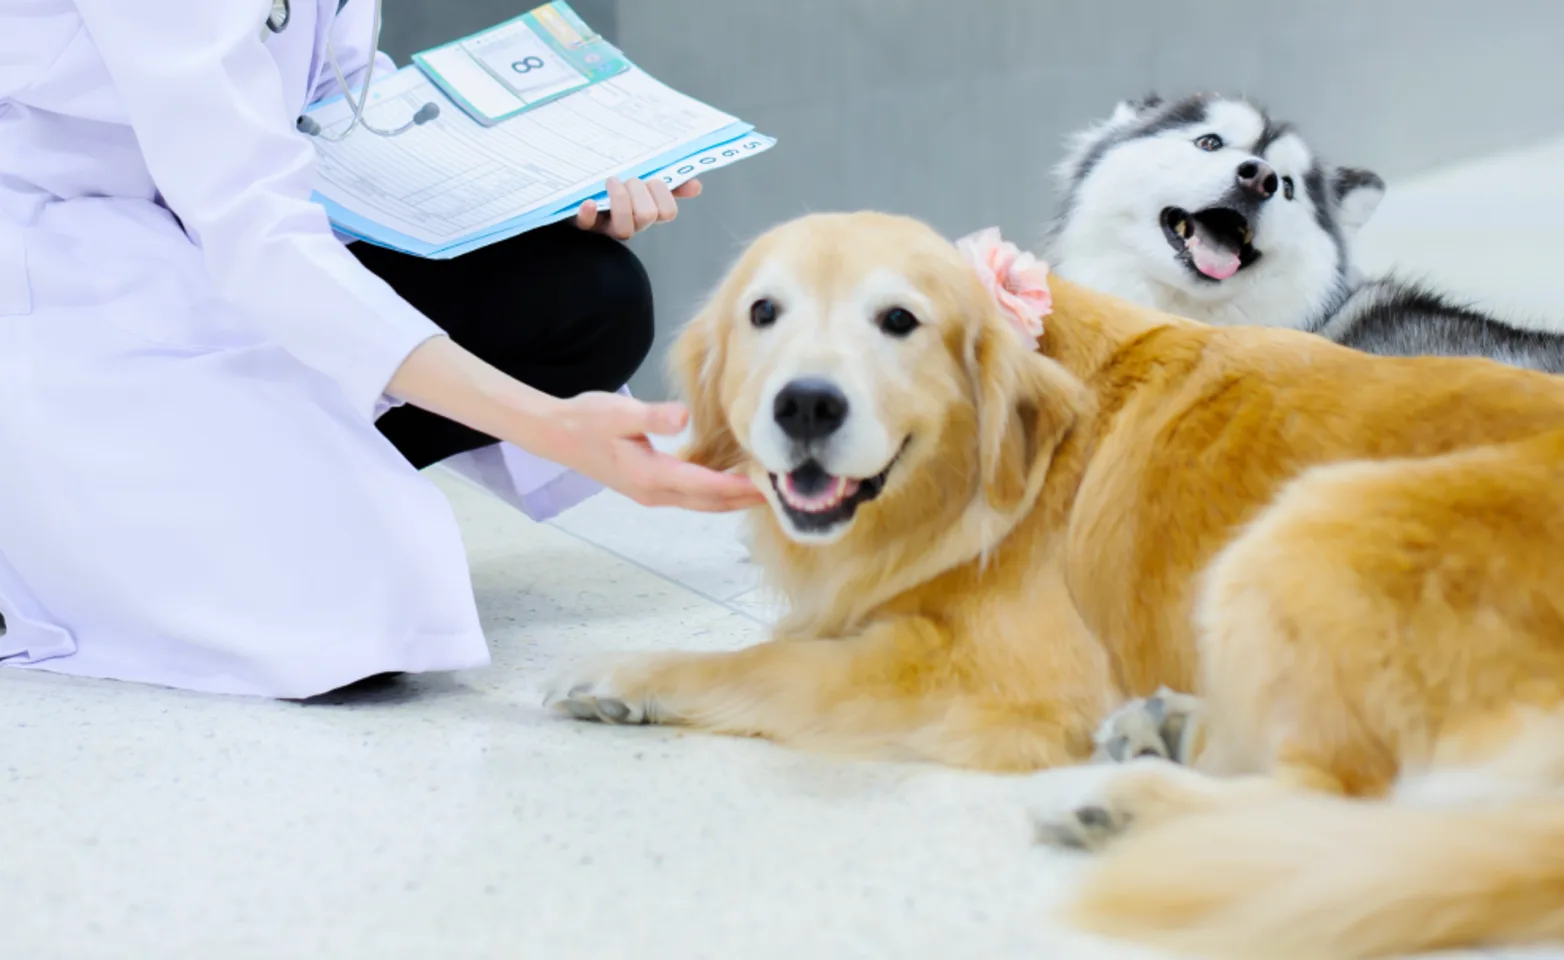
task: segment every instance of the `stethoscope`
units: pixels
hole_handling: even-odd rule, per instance
[[[433,120],[440,115],[440,107],[431,100],[419,108],[408,122],[394,129],[384,130],[374,126],[363,116],[368,100],[368,92],[373,81],[381,28],[382,0],[375,0],[375,4],[372,26],[369,63],[365,75],[360,99],[356,100],[340,68],[329,34],[326,48],[327,58],[344,96],[353,110],[352,120],[346,129],[335,135],[325,134],[318,122],[306,116],[300,116],[296,122],[297,129],[308,135],[332,142],[341,142],[359,126],[381,137],[394,137]],[[265,21],[266,29],[277,35],[287,28],[291,19],[291,0],[272,0],[270,12]],[[338,0],[338,13],[346,4],[348,0]]]

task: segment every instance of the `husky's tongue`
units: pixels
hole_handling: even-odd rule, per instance
[[[1237,273],[1241,265],[1239,252],[1217,236],[1198,219],[1191,217],[1188,222],[1192,232],[1183,241],[1197,270],[1212,279],[1224,280]]]

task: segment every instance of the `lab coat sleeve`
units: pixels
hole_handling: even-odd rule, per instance
[[[360,264],[334,236],[323,209],[311,201],[316,157],[314,146],[294,128],[275,61],[265,49],[260,32],[270,2],[262,0],[77,0],[77,7],[121,97],[158,190],[202,248],[206,267],[220,296],[244,312],[296,359],[337,381],[359,412],[373,418],[390,378],[412,350],[441,330]]]
[[[373,26],[374,0],[349,0],[339,11],[331,28],[331,38],[340,69],[351,88],[357,91],[366,75],[371,53],[369,45]],[[327,62],[322,64],[317,82],[310,96],[310,102],[315,103],[341,92],[335,73]],[[397,71],[394,62],[386,53],[376,51],[374,78],[389,77]]]

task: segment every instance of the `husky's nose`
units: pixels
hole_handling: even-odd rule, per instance
[[[1274,170],[1262,160],[1251,159],[1239,165],[1236,172],[1237,183],[1240,188],[1253,194],[1260,200],[1267,200],[1275,194],[1279,185],[1279,180]]]
[[[796,441],[808,441],[826,438],[841,428],[846,419],[849,407],[847,398],[838,387],[828,381],[814,378],[805,378],[790,382],[777,393],[773,406],[774,420],[787,436]]]

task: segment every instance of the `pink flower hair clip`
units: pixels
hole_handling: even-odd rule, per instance
[[[1034,347],[1044,331],[1043,318],[1052,313],[1052,300],[1048,282],[1048,264],[1003,239],[999,228],[987,228],[956,241],[957,248],[970,262],[984,285],[994,297],[1014,328],[1029,343]]]

